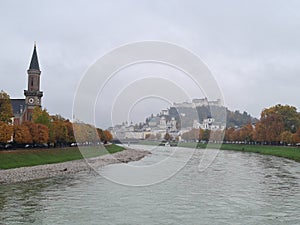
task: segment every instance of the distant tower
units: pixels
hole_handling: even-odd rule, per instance
[[[40,89],[40,78],[41,72],[39,66],[37,53],[36,48],[36,44],[34,44],[34,48],[29,68],[27,71],[28,75],[28,86],[27,90],[24,90],[25,100],[25,121],[31,120],[32,118],[32,114],[33,110],[36,106],[41,107],[41,99],[43,95],[43,93]]]

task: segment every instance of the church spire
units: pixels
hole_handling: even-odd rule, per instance
[[[29,69],[29,70],[33,69],[36,70],[40,70],[38,60],[36,48],[36,43],[34,43],[34,48],[30,64]]]

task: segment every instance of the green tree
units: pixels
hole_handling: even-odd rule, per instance
[[[47,126],[49,128],[50,126],[51,118],[49,114],[46,109],[42,109],[42,108],[37,106],[37,107],[34,108],[32,116],[32,119],[34,123],[41,124]]]
[[[207,141],[209,141],[210,135],[210,133],[211,131],[207,129],[203,131],[203,136],[202,140]]]
[[[0,92],[0,121],[7,123],[11,123],[12,122],[11,119],[13,116],[13,112],[11,103],[9,95],[2,90]]]

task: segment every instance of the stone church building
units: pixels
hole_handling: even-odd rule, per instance
[[[41,73],[39,65],[36,47],[36,44],[34,44],[33,55],[32,53],[31,61],[29,67],[27,71],[28,77],[27,86],[27,90],[24,90],[25,99],[11,99],[11,102],[13,110],[14,117],[13,120],[13,124],[20,124],[25,121],[30,121],[32,118],[33,109],[36,107],[41,107],[41,100],[43,96],[43,92],[41,91],[40,90],[40,77]]]

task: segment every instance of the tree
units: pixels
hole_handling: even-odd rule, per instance
[[[225,141],[233,141],[232,136],[232,135],[235,130],[233,127],[229,127],[231,128],[227,128],[225,131],[225,139],[224,137]]]
[[[33,111],[32,118],[33,122],[38,124],[42,124],[48,127],[49,129],[50,125],[51,119],[49,114],[46,109],[41,109],[43,108],[36,106],[38,107],[35,107]]]
[[[58,115],[53,115],[55,116],[51,116],[51,121],[49,129],[49,142],[54,143],[55,147],[58,143],[58,145],[64,145],[76,142],[74,134],[73,125],[70,121],[63,118],[62,116]]]
[[[145,139],[150,140],[156,140],[156,135],[148,133],[145,135]]]
[[[160,140],[162,136],[161,133],[157,133],[156,135],[156,139],[159,140]]]
[[[75,122],[77,123],[73,123],[74,133],[75,137],[77,142],[82,143],[95,143],[99,140],[99,136],[96,128],[93,126],[92,125],[79,122]]]
[[[259,126],[255,129],[258,129],[258,134],[257,132],[256,136],[260,141],[265,141],[269,143],[278,143],[280,140],[280,136],[284,129],[285,124],[284,123],[284,119],[272,106],[271,108],[263,110],[261,114],[261,118],[259,123],[258,124]]]
[[[96,128],[97,132],[99,138],[101,142],[103,142],[105,138],[104,135],[104,131],[102,129],[98,128],[97,129]]]
[[[204,130],[200,128],[199,131],[199,136],[198,140],[203,140]]]
[[[211,131],[207,129],[203,131],[203,136],[202,140],[207,141],[209,141],[210,135],[210,133]]]
[[[33,144],[38,144],[47,143],[49,139],[49,131],[48,127],[42,124],[36,124],[30,121],[27,121],[22,124],[25,126],[27,126],[31,135]]]
[[[72,143],[76,142],[74,134],[73,125],[68,119],[67,121],[66,119],[65,124],[67,130],[68,138],[67,136],[67,141],[68,143]]]
[[[97,132],[100,140],[105,144],[113,139],[113,136],[110,131],[106,130],[103,131],[102,129],[98,128],[97,127]]]
[[[49,139],[49,130],[47,126],[41,124],[37,124],[38,134],[36,143],[41,143],[39,144],[46,143],[47,143]]]
[[[55,145],[56,146],[57,144],[61,146],[62,145],[66,144],[68,141],[68,132],[65,121],[61,120],[53,120],[55,121],[51,122],[49,132],[49,141]]]
[[[210,133],[210,140],[216,141],[217,142],[221,142],[223,139],[223,131],[219,130],[212,130]]]
[[[284,122],[280,116],[276,114],[270,114],[272,115],[268,115],[263,121],[265,123],[266,131],[266,141],[271,143],[272,142],[276,142],[280,141],[280,136],[281,134],[284,130]]]
[[[106,130],[102,133],[104,133],[105,141],[106,143],[111,141],[113,138],[113,137],[110,131]]]
[[[253,141],[253,128],[251,124],[249,123],[245,125],[240,129],[239,135],[239,139],[240,141],[244,141],[248,142]]]
[[[6,143],[11,140],[11,138],[13,134],[13,126],[9,124],[5,123],[7,122],[0,121],[0,143]]]
[[[283,132],[282,132],[280,136],[281,138],[281,142],[283,142],[285,144],[289,144],[293,143],[293,134],[289,131],[285,131]]]
[[[173,139],[171,135],[168,133],[166,133],[164,137],[165,140],[168,141],[172,140]]]
[[[263,123],[259,122],[258,122],[255,127],[255,129],[253,135],[254,140],[258,142],[264,142],[266,139],[266,129]]]
[[[186,140],[191,140],[196,141],[202,139],[203,131],[204,130],[195,129],[193,129],[189,131],[182,134],[182,138]]]
[[[231,141],[236,142],[236,141],[240,141],[240,129],[234,129],[234,130],[231,135],[231,137],[230,135]]]
[[[23,125],[15,125],[14,128],[14,137],[13,135],[14,142],[18,143],[19,144],[27,144],[32,143],[32,137],[31,135],[28,127],[22,124]]]
[[[73,123],[74,134],[76,139],[76,142],[80,143],[84,143],[86,141],[85,139],[85,135],[83,127],[83,123],[81,123],[75,122],[77,123]]]
[[[289,131],[293,133],[295,133],[300,126],[300,115],[297,111],[297,108],[293,106],[285,105],[284,106],[279,104],[268,109],[268,113],[272,113],[270,112],[277,114],[282,118],[284,125],[284,129],[285,131]]]
[[[13,116],[13,112],[11,103],[9,95],[2,90],[0,92],[0,121],[7,123],[11,123],[12,122],[11,119]]]
[[[294,144],[300,143],[300,129],[299,127],[297,131],[294,135],[293,133],[292,139]]]

